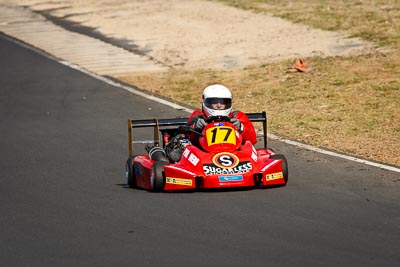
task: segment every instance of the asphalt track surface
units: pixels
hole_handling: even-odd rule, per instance
[[[262,190],[180,193],[156,193],[127,188],[124,179],[124,165],[127,155],[127,118],[139,118],[187,116],[187,114],[139,97],[121,89],[111,86],[8,41],[0,35],[0,240],[0,261],[2,266],[400,266],[400,177],[397,173],[343,160],[273,141],[269,145],[287,156],[289,164],[289,181],[288,186]]]

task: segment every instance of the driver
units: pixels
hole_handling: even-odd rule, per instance
[[[195,110],[188,119],[187,125],[191,126],[196,132],[202,132],[203,128],[207,125],[206,118],[213,116],[226,116],[230,117],[230,121],[242,135],[244,142],[248,140],[254,145],[257,141],[256,134],[253,124],[244,112],[236,111],[231,112],[232,104],[232,95],[229,89],[222,85],[215,84],[209,86],[204,89],[202,97],[202,110]],[[197,145],[199,136],[196,134],[191,134],[189,138],[192,143]]]

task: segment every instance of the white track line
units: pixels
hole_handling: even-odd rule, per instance
[[[120,83],[106,77],[100,76],[81,67],[75,64],[62,60],[60,60],[36,48],[30,46],[26,44],[15,39],[10,38],[7,36],[3,35],[6,39],[23,47],[36,52],[48,58],[56,61],[64,65],[79,71],[88,75],[94,78],[104,82],[113,86],[121,88],[134,94],[171,107],[175,109],[184,111],[189,113],[193,112],[193,110],[160,98],[152,95],[149,95],[141,91],[129,86]],[[379,163],[363,159],[334,152],[315,147],[295,141],[279,137],[279,136],[269,133],[268,137],[275,140],[298,147],[323,154],[367,165],[391,171],[400,173],[400,168]]]
[[[355,157],[342,154],[335,152],[325,150],[320,148],[305,144],[295,141],[283,138],[273,134],[268,134],[268,137],[272,139],[278,140],[284,143],[288,144],[302,148],[312,151],[327,155],[352,161],[379,168],[400,173],[400,168],[383,164]]]

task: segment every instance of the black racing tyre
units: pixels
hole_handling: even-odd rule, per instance
[[[127,159],[126,164],[125,173],[125,177],[127,181],[128,186],[132,188],[135,188],[136,186],[136,179],[133,167],[133,161],[134,157],[131,156]]]
[[[156,192],[160,192],[163,191],[165,183],[164,170],[164,166],[169,164],[167,163],[169,162],[161,161],[155,161],[153,164],[151,172],[151,176],[150,178],[151,182],[152,190]]]
[[[288,164],[285,156],[281,154],[276,154],[269,157],[272,159],[281,159],[282,161],[282,171],[285,182],[285,184],[287,183],[288,179]]]

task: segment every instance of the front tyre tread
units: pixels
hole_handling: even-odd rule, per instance
[[[158,192],[162,192],[164,189],[165,183],[164,170],[164,166],[168,165],[168,162],[162,161],[155,161],[153,164],[151,174],[151,183],[153,191]]]
[[[131,188],[136,188],[136,179],[133,166],[134,157],[131,156],[127,159],[126,164],[125,173],[125,177],[127,181],[128,186]]]

